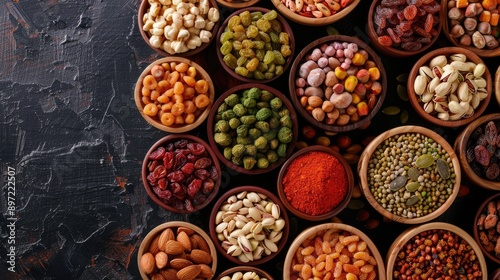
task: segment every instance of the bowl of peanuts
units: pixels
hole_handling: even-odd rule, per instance
[[[217,3],[222,6],[226,7],[230,9],[239,9],[248,7],[256,4],[261,0],[217,0]]]
[[[457,127],[469,124],[480,116],[487,108],[491,98],[492,86],[492,80],[490,72],[481,58],[469,50],[457,47],[447,47],[433,50],[425,54],[415,63],[410,72],[407,83],[408,97],[411,105],[421,118],[430,123],[442,127]]]
[[[213,279],[217,268],[217,252],[212,241],[205,231],[199,227],[191,223],[180,221],[171,221],[159,225],[152,229],[145,237],[141,243],[138,250],[138,266],[142,279]]]
[[[499,215],[500,211],[500,194],[498,193],[487,198],[480,206],[475,216],[473,233],[474,239],[477,243],[485,256],[492,261],[500,265],[500,233],[498,230],[500,227]]]
[[[329,275],[336,279],[343,276],[347,279],[385,279],[386,272],[383,260],[376,246],[367,235],[360,230],[350,225],[339,223],[324,223],[308,228],[303,231],[294,239],[289,248],[286,255],[283,270],[283,279],[309,279],[317,277],[320,279]]]
[[[274,278],[267,272],[257,267],[250,266],[246,266],[238,266],[230,268],[224,271],[215,279],[220,280],[245,280],[249,279],[256,280],[273,280]]]
[[[191,1],[179,0],[162,0],[156,1],[142,0],[138,10],[138,24],[141,35],[146,43],[155,51],[164,57],[171,56],[191,57],[207,48],[214,38],[220,24],[220,16],[218,7],[215,0],[195,0]]]
[[[308,0],[302,1],[276,0],[272,0],[274,5],[284,16],[293,21],[300,24],[310,26],[323,26],[331,24],[340,20],[352,12],[361,1],[359,0],[334,0],[312,1]]]
[[[156,128],[171,133],[182,133],[193,130],[201,124],[206,119],[213,104],[215,93],[214,85],[208,73],[198,64],[188,59],[180,57],[166,57],[155,61],[145,68],[139,77],[134,89],[134,97],[136,105],[143,118],[151,125]]]
[[[423,52],[433,45],[439,36],[442,29],[442,18],[439,18],[441,9],[440,1],[436,0],[377,0],[372,2],[368,14],[368,25],[367,32],[371,42],[377,50],[387,55],[395,57],[409,57]]]
[[[444,279],[450,276],[450,279],[477,279],[488,280],[488,272],[486,262],[484,256],[475,240],[466,232],[462,229],[452,224],[441,222],[432,222],[409,228],[398,236],[391,245],[386,255],[387,279],[413,279],[417,277],[420,279]]]
[[[340,35],[329,35],[316,40],[307,45],[296,57],[290,70],[289,87],[290,98],[299,114],[312,125],[322,130],[336,133],[365,128],[370,125],[371,119],[377,114],[383,103],[386,95],[387,83],[386,73],[380,57],[367,45],[362,41],[355,37]]]
[[[218,58],[225,71],[237,80],[246,83],[265,83],[273,81],[282,76],[292,63],[295,49],[295,39],[291,28],[288,22],[275,10],[259,7],[247,7],[235,11],[226,18],[222,24],[217,34],[216,48]]]

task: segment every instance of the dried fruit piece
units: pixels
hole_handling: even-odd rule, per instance
[[[378,42],[383,46],[387,47],[391,47],[393,43],[391,37],[387,35],[382,35],[384,36],[379,36],[378,38]]]
[[[477,145],[474,149],[474,153],[476,161],[477,162],[483,166],[489,166],[490,162],[490,156],[488,151],[486,147],[481,145]]]
[[[404,15],[407,20],[412,20],[416,17],[418,9],[417,8],[415,5],[410,5],[406,7],[405,7],[403,11],[404,11]]]
[[[497,141],[498,130],[494,122],[493,121],[489,121],[486,126],[485,129],[485,136],[486,140],[489,145],[495,146]]]

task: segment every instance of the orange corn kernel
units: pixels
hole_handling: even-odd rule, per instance
[[[482,3],[483,8],[487,10],[492,10],[496,8],[497,2],[496,0],[483,0]]]
[[[479,17],[479,21],[484,22],[490,22],[491,18],[491,14],[492,14],[491,12],[487,10],[483,10],[480,15]]]
[[[177,95],[182,95],[184,91],[184,84],[182,82],[178,81],[174,84],[174,94]]]
[[[203,94],[198,94],[200,95],[197,95],[194,102],[195,102],[196,107],[200,109],[204,109],[205,107],[209,105],[210,101],[209,97],[207,95]]]
[[[196,82],[195,78],[188,75],[184,75],[183,78],[183,80],[188,86],[193,87],[195,86]]]
[[[194,123],[195,119],[195,115],[192,113],[188,114],[187,114],[184,119],[184,120],[186,124],[190,124]]]
[[[382,86],[379,82],[375,81],[374,81],[372,85],[371,90],[373,93],[377,95],[378,93],[379,95],[382,90]]]
[[[167,112],[161,115],[161,120],[162,124],[166,125],[167,126],[171,126],[173,125],[175,120],[175,116],[171,113]]]
[[[150,90],[152,90],[156,89],[157,83],[156,79],[152,76],[154,75],[148,75],[144,77],[143,82],[143,86],[149,89]]]
[[[356,93],[353,93],[351,94],[352,98],[352,104],[356,104],[355,105],[359,103],[361,101],[361,97]]]
[[[189,66],[187,63],[183,62],[182,62],[178,64],[177,64],[175,68],[176,71],[181,72],[186,72],[188,70]]]
[[[358,79],[355,76],[351,75],[350,76],[349,75],[345,81],[344,86],[345,90],[349,92],[353,92],[358,83]]]
[[[171,113],[175,116],[179,116],[183,114],[185,109],[185,105],[182,103],[174,103],[171,109]]]
[[[456,3],[456,7],[459,8],[465,8],[467,7],[469,3],[468,0],[457,0]]]
[[[336,77],[341,80],[345,79],[347,75],[347,71],[342,68],[339,66],[337,66],[334,71]]]
[[[357,52],[356,52],[351,60],[353,65],[357,66],[361,66],[365,63],[365,59],[363,55],[361,53]]]
[[[372,67],[368,69],[369,75],[370,73],[370,78],[372,81],[376,81],[376,80],[380,79],[380,70],[376,67]]]
[[[500,15],[497,13],[492,13],[491,15],[490,22],[489,22],[491,26],[498,26]]]
[[[356,107],[357,107],[359,117],[360,116],[364,116],[368,115],[369,111],[369,108],[366,102],[364,101],[362,101],[358,103]]]
[[[196,83],[194,87],[197,93],[202,94],[203,94],[207,93],[209,89],[209,85],[207,81],[203,79],[196,81]]]
[[[158,92],[162,93],[164,92],[171,87],[170,83],[169,82],[165,80],[162,80],[158,82],[156,89]]]

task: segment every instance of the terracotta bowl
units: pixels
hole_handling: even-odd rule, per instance
[[[228,66],[224,59],[225,55],[220,51],[222,46],[221,37],[225,31],[227,27],[229,20],[234,17],[245,11],[254,12],[260,12],[264,14],[270,11],[269,9],[260,7],[247,7],[235,11],[227,17],[222,24],[217,34],[216,46],[217,54],[219,60],[224,70],[232,77],[241,82],[246,83],[267,83],[275,80],[284,75],[282,74],[287,71],[293,60],[295,49],[295,40],[293,32],[288,22],[278,13],[277,15],[277,19],[280,24],[283,31],[288,34],[291,53],[286,57],[284,57],[286,63],[282,64],[283,68],[283,73],[279,75],[275,75],[271,78],[265,79],[260,79],[256,78],[252,75],[248,76],[244,76],[237,74],[235,69]],[[240,57],[239,52],[232,50],[231,54],[232,53],[236,59]],[[254,72],[248,72],[251,73],[256,73]]]
[[[249,266],[236,266],[238,267],[233,267],[226,270],[221,273],[216,279],[219,280],[223,279],[225,277],[228,279],[233,279],[230,277],[236,273],[240,272],[244,274],[247,273],[255,273],[261,278],[259,279],[265,278],[269,280],[273,280],[274,279],[270,274],[263,270],[257,267]]]
[[[410,228],[398,236],[389,248],[386,258],[387,275],[387,279],[398,279],[397,275],[393,274],[400,268],[397,259],[399,254],[408,246],[414,243],[416,238],[418,237],[422,240],[422,235],[427,234],[427,236],[436,234],[439,240],[443,240],[443,233],[451,234],[451,236],[457,237],[471,248],[475,253],[482,276],[474,277],[477,279],[488,280],[488,272],[485,259],[478,245],[470,235],[462,229],[454,225],[441,222],[432,222]],[[404,263],[407,264],[412,265],[412,261],[405,260]],[[436,242],[430,245],[431,249],[435,249]],[[442,252],[447,253],[445,246]],[[431,271],[435,272],[434,265]],[[444,239],[445,243],[448,239]],[[452,258],[454,259],[458,257],[457,256]]]
[[[239,186],[228,190],[217,200],[211,212],[209,223],[209,232],[217,250],[223,257],[232,262],[239,265],[255,266],[268,262],[281,252],[286,244],[290,228],[288,215],[283,205],[277,196],[268,190],[257,186]],[[244,256],[250,253],[242,253],[241,248],[245,247],[254,242],[258,244],[255,249],[248,251],[252,253],[252,259]],[[232,246],[231,241],[225,235],[231,236],[234,241],[241,245]],[[262,200],[267,201],[268,207],[262,207]],[[243,215],[251,222],[243,222],[246,220],[236,215]],[[272,239],[273,246],[267,242]],[[271,209],[271,205],[274,205],[274,210]],[[234,201],[232,204],[227,201]],[[273,221],[275,223],[267,223]],[[257,237],[249,237],[253,235]],[[280,228],[278,231],[276,227]],[[230,251],[231,255],[227,252]]]
[[[423,55],[414,65],[409,75],[407,85],[409,101],[414,109],[422,119],[437,126],[448,127],[456,127],[465,125],[470,123],[480,116],[486,109],[491,98],[492,85],[492,81],[490,73],[487,67],[482,77],[485,79],[487,84],[485,88],[486,96],[479,104],[470,117],[463,117],[457,120],[445,120],[438,118],[437,112],[429,114],[424,109],[424,103],[415,92],[415,80],[419,73],[420,66],[428,66],[430,61],[437,56],[444,55],[449,59],[452,54],[462,54],[466,56],[467,61],[471,61],[477,64],[482,63],[484,64],[483,60],[472,52],[463,48],[453,47],[447,47],[434,50]],[[434,107],[436,103],[431,100]]]
[[[441,13],[440,17],[443,23],[443,32],[448,40],[455,46],[464,48],[473,52],[478,56],[487,58],[492,57],[496,57],[500,55],[500,47],[492,49],[487,48],[487,47],[480,49],[474,46],[473,44],[469,45],[465,45],[460,42],[461,37],[457,37],[452,35],[452,30],[454,25],[451,21],[448,16],[450,9],[448,6],[448,0],[444,0],[440,2],[442,7],[440,13]],[[458,8],[454,5],[454,7],[461,11],[462,14],[464,14],[466,10],[466,7]],[[460,21],[460,25],[463,27],[463,23],[465,18],[464,16]],[[478,23],[479,21],[478,16],[475,17]]]
[[[376,49],[386,55],[394,57],[408,57],[416,55],[424,52],[432,46],[436,41],[442,29],[442,23],[441,19],[434,27],[433,30],[434,34],[433,34],[430,42],[422,44],[420,48],[413,50],[409,49],[407,50],[399,46],[392,45],[391,47],[387,47],[383,45],[379,42],[379,36],[376,31],[378,27],[374,18],[376,13],[376,7],[380,5],[381,0],[373,1],[368,12],[368,25],[367,32],[371,42]],[[433,15],[439,16],[439,11]],[[386,30],[383,35],[388,35]],[[440,1],[434,0],[438,3]],[[392,16],[395,17],[396,15]]]
[[[150,198],[158,205],[166,210],[176,213],[190,213],[201,210],[209,204],[215,197],[219,189],[222,176],[220,164],[210,146],[203,140],[195,136],[187,134],[170,134],[157,141],[149,150],[146,154],[142,166],[142,177],[143,185]],[[194,154],[201,154],[194,157],[197,160],[204,157],[210,159],[212,163],[209,167],[202,168],[202,166],[197,167],[208,171],[212,173],[208,179],[201,180],[208,185],[202,185],[198,192],[193,193],[194,197],[191,197],[190,191],[187,184],[187,179],[191,180],[190,175],[184,175],[186,188],[184,188],[185,196],[182,198],[176,198],[174,189],[172,183],[168,184],[165,190],[161,190],[159,179],[155,180],[149,180],[152,173],[167,173],[166,177],[169,178],[171,172],[176,173],[167,170],[163,161],[168,161],[167,152],[170,150],[174,151],[184,149],[189,149],[190,147],[184,144],[174,147],[179,143],[181,143],[186,140],[191,143],[196,143],[202,145],[205,151],[203,153],[196,147],[199,152],[195,151]],[[165,152],[163,156],[157,152],[163,148]],[[195,174],[194,178],[203,178],[196,175],[197,169],[190,174]],[[164,166],[163,170],[157,169],[160,164]],[[192,204],[192,209],[186,207],[187,203]],[[180,161],[180,159],[173,161],[175,162]],[[191,157],[194,153],[189,153]],[[177,168],[176,163],[173,168]]]
[[[302,49],[295,59],[290,70],[289,87],[289,91],[290,97],[298,113],[308,122],[312,125],[322,130],[336,133],[345,132],[357,129],[370,124],[371,119],[375,116],[380,109],[386,96],[387,84],[387,79],[384,67],[380,58],[371,48],[358,38],[341,35],[331,35],[323,37],[312,42]],[[368,101],[373,88],[366,89],[364,93],[365,97],[361,98],[365,105],[369,103],[372,109],[366,115],[358,114],[359,110],[356,109],[361,102],[353,100],[349,107],[353,107],[356,112],[351,115],[346,124],[339,124],[340,117],[335,119],[331,122],[328,121],[328,113],[321,122],[312,115],[313,109],[308,99],[303,95],[318,95],[315,93],[305,93],[306,89],[314,88],[305,80],[303,87],[296,81],[301,78],[300,73],[302,66],[310,63],[308,58],[312,52],[328,45],[332,45],[336,42],[343,42],[356,44],[359,50],[365,50],[369,57],[366,61],[359,69],[368,67],[372,68],[373,62],[380,74],[380,78],[376,81],[381,88],[378,89],[379,93],[373,94],[373,103]],[[326,93],[331,86],[330,82],[325,78],[321,84],[315,88],[321,88],[323,103],[319,104],[319,109],[327,99]],[[344,80],[338,79],[332,83],[343,87],[344,81],[350,77],[357,74],[348,74]],[[326,72],[327,77],[331,67],[325,66],[322,72]],[[314,67],[318,68],[320,65],[319,59]],[[355,92],[349,92],[343,89],[343,92],[351,94]],[[371,81],[364,83],[366,88]],[[358,119],[356,120],[352,115],[357,115]],[[330,58],[336,58],[336,55],[331,55]],[[341,115],[350,115],[345,112]],[[341,110],[334,109],[330,112]],[[343,104],[342,108],[346,107]]]
[[[297,12],[292,12],[292,10],[284,4],[282,0],[272,0],[273,4],[278,10],[282,14],[289,19],[295,22],[303,25],[312,26],[323,26],[331,24],[340,20],[352,12],[361,1],[359,0],[354,0],[348,5],[329,16],[324,16],[317,18],[313,15],[309,13],[306,15],[302,15]]]
[[[141,35],[146,43],[155,51],[159,54],[163,56],[171,56],[190,57],[201,52],[207,48],[214,39],[220,25],[220,21],[218,17],[214,21],[214,26],[210,29],[206,28],[203,30],[209,31],[211,35],[207,42],[203,43],[197,47],[191,49],[187,48],[177,52],[172,49],[165,49],[162,44],[158,47],[149,40],[153,35],[151,31],[144,31],[145,21],[146,23],[148,18],[147,14],[151,6],[150,1],[142,0],[139,7],[138,12],[138,25]],[[218,10],[217,4],[215,0],[208,0],[209,6],[214,8]],[[169,40],[163,35],[159,35],[162,41],[168,40],[169,42],[174,40]],[[204,17],[207,23],[209,22],[207,14]],[[159,4],[160,8],[164,5]],[[172,6],[174,8],[176,7]]]
[[[234,0],[230,1],[224,0],[217,0],[217,3],[222,6],[232,9],[240,9],[255,5],[256,4],[261,0],[246,0],[248,1],[242,0]]]
[[[299,150],[295,153],[285,162],[280,171],[277,182],[278,194],[282,202],[288,211],[300,218],[310,221],[319,221],[331,218],[338,214],[346,207],[350,200],[354,184],[354,177],[351,168],[343,156],[331,148],[319,145],[313,145]],[[315,195],[324,199],[331,199],[333,207],[327,212],[319,214],[307,213],[301,209],[294,207],[287,197],[287,193],[294,193],[301,190],[290,189],[285,192],[285,187],[284,180],[287,176],[289,167],[299,158],[303,156],[311,155],[311,153],[324,153],[332,156],[337,160],[337,164],[344,170],[343,174],[339,174],[332,170],[324,169],[325,173],[333,174],[332,172],[337,176],[345,176],[346,184],[342,198],[336,196],[338,190],[332,188],[338,184],[335,182],[326,181],[324,186],[306,186],[302,184],[300,188],[304,188],[309,189],[316,188]],[[319,202],[313,199],[303,202],[309,205],[314,205]],[[314,170],[302,169],[303,175],[313,174]],[[308,183],[307,177],[304,180],[304,184]],[[292,178],[292,180],[299,180],[299,178]],[[306,164],[304,168],[308,168]],[[298,175],[297,177],[302,177]]]
[[[470,153],[473,154],[474,152],[473,147],[471,147],[472,141],[476,138],[471,136],[475,134],[476,129],[480,128],[484,131],[486,125],[489,121],[500,122],[500,113],[495,113],[483,116],[482,116],[477,119],[469,124],[458,136],[455,141],[454,146],[455,151],[458,156],[463,172],[466,176],[472,183],[476,185],[484,188],[493,190],[498,191],[500,190],[500,181],[489,180],[488,178],[482,176],[475,171],[473,164],[475,165],[474,161],[469,162],[467,155],[467,152],[470,148]],[[479,163],[477,166],[480,167]]]
[[[443,137],[429,129],[418,126],[401,126],[382,133],[371,141],[362,153],[357,167],[359,180],[364,196],[374,209],[388,219],[405,224],[418,224],[428,222],[436,218],[445,212],[453,203],[460,189],[461,175],[460,163],[453,149]],[[438,197],[442,200],[440,205],[436,205],[428,204],[431,199],[431,193],[435,194],[435,190],[420,186],[415,187],[415,183],[424,178],[425,170],[435,170],[437,166],[437,161],[433,155],[434,161],[430,161],[424,157],[416,156],[417,151],[413,151],[413,158],[405,157],[405,159],[396,159],[403,161],[402,168],[413,169],[418,172],[416,176],[406,173],[399,174],[393,167],[385,178],[390,178],[391,181],[382,182],[384,181],[376,182],[381,186],[375,187],[375,181],[370,182],[369,180],[376,180],[377,174],[370,174],[370,166],[374,166],[372,159],[373,155],[379,153],[381,148],[393,149],[387,145],[387,140],[391,138],[391,142],[402,141],[397,138],[411,134],[418,134],[433,140],[433,143],[439,144],[449,157],[446,161],[452,163],[452,170],[448,164],[448,176],[436,172],[435,176],[442,180],[447,177],[446,183],[442,182],[449,187],[448,197]],[[399,193],[399,197],[402,203],[393,206],[393,208],[404,208],[404,214],[397,213],[396,210],[390,212],[390,207],[384,207],[381,201],[377,200],[374,196],[373,191],[377,191],[389,193],[395,201],[394,194]],[[418,212],[414,205],[425,207],[437,207],[428,213],[421,213],[417,215]],[[413,217],[408,217],[408,212],[413,213]],[[412,197],[421,198],[414,202]],[[395,179],[402,176],[403,181],[397,180]],[[389,200],[392,198],[388,195],[385,199]],[[384,155],[384,159],[388,158],[388,155]],[[410,198],[402,200],[405,196]],[[420,138],[421,143],[425,142]]]
[[[221,162],[221,163],[240,173],[247,174],[260,174],[268,172],[282,165],[292,153],[298,136],[298,120],[292,105],[284,95],[277,90],[264,84],[243,84],[232,88],[222,94],[216,101],[214,105],[214,110],[211,110],[208,119],[208,124],[207,133],[209,142],[214,152]],[[246,169],[240,161],[235,163],[224,156],[224,147],[217,143],[214,138],[216,131],[215,126],[220,115],[218,111],[225,103],[225,99],[232,94],[237,94],[241,97],[245,90],[251,89],[252,88],[256,88],[267,91],[282,100],[283,107],[288,109],[292,123],[292,137],[291,142],[287,144],[286,153],[285,157],[280,157],[276,162],[272,163],[272,162],[265,168],[258,168],[256,163],[251,169]],[[229,133],[231,134],[237,135],[237,128],[235,129],[231,128]],[[270,130],[271,131],[277,132],[284,126],[280,124],[277,128]],[[248,128],[254,128],[253,124]],[[251,137],[250,141],[255,141]]]
[[[218,260],[217,253],[213,242],[204,230],[193,224],[181,221],[171,221],[159,225],[151,230],[144,238],[139,247],[137,260],[139,269],[142,279],[154,279],[154,274],[161,274],[164,279],[177,279],[172,277],[180,270],[173,269],[170,264],[173,260],[182,258],[182,254],[174,255],[168,253],[174,253],[176,252],[165,249],[165,245],[160,249],[158,244],[163,231],[170,231],[174,239],[179,241],[178,236],[181,236],[180,240],[185,240],[185,234],[179,232],[185,232],[190,239],[201,240],[196,243],[201,245],[195,245],[191,244],[191,250],[184,250],[184,256],[188,255],[195,250],[202,250],[208,253],[211,257],[211,262],[207,264],[202,262],[194,263],[204,266],[204,270],[208,272],[207,276],[201,279],[212,279],[217,269]],[[152,272],[148,273],[147,268],[148,265],[144,266],[144,260],[140,259],[148,259],[144,255],[149,253],[157,257],[160,251],[163,256],[165,252],[168,259],[168,263],[163,269],[154,268]],[[149,263],[156,263],[155,259],[149,259]],[[160,240],[171,240],[168,238],[163,238]],[[207,268],[211,269],[212,276],[209,276],[210,270]],[[163,236],[168,236],[167,232]],[[183,244],[184,243],[178,243],[174,245]],[[170,241],[164,241],[165,244]]]
[[[498,104],[499,107],[500,105],[500,66],[499,66],[496,71],[495,76],[495,94],[496,100]]]
[[[496,223],[488,226],[488,228],[485,227],[484,220],[491,213],[491,217],[498,216],[498,210],[496,206],[500,198],[500,192],[489,197],[482,203],[477,212],[475,218],[473,226],[474,228],[473,235],[474,233],[474,238],[484,255],[495,263],[500,264],[500,255],[495,254],[494,248],[497,243],[493,241],[500,238],[500,234],[496,230],[490,232],[487,230],[491,227],[496,229]],[[483,238],[488,237],[490,233],[493,233],[495,238]]]
[[[366,243],[366,249],[376,262],[371,273],[376,273],[375,278],[369,278],[372,279],[386,279],[385,276],[386,272],[383,259],[377,247],[371,239],[362,231],[350,225],[339,223],[324,223],[308,228],[303,231],[294,239],[289,248],[286,255],[283,270],[283,279],[298,279],[298,273],[293,271],[293,266],[298,262],[296,258],[297,250],[311,246],[314,247],[314,236],[324,239],[325,235],[327,240],[332,240],[332,234],[343,234],[346,236],[353,236],[355,235],[359,237],[359,241]],[[334,268],[338,259],[334,259]],[[316,257],[316,251],[311,254]]]
[[[136,83],[134,91],[134,98],[136,106],[144,119],[151,125],[158,129],[171,133],[182,133],[190,131],[202,124],[207,117],[214,101],[215,91],[212,80],[209,75],[201,66],[194,62],[185,58],[179,57],[167,57],[158,60],[152,63],[143,70]],[[202,93],[208,97],[208,104],[204,107],[196,108],[194,112],[192,121],[186,121],[190,118],[186,112],[180,115],[184,123],[177,123],[175,122],[171,124],[167,121],[163,123],[161,116],[161,107],[171,102],[174,103],[172,98],[168,98],[164,100],[151,100],[151,91],[157,91],[161,87],[151,90],[146,90],[148,93],[147,101],[144,100],[144,95],[143,90],[144,86],[143,82],[146,77],[151,75],[151,70],[159,66],[173,64],[185,63],[196,70],[195,81],[205,80],[208,86],[206,93]],[[145,110],[148,101],[157,105],[157,111],[156,115],[147,114]],[[191,95],[184,91],[183,95],[184,99],[183,104],[185,109],[188,99],[192,104],[196,104],[196,97],[186,97]],[[167,96],[168,89],[161,89],[159,92],[164,91],[160,94]],[[163,112],[172,112],[171,109]],[[189,87],[186,83],[184,87]],[[158,80],[166,80],[161,78]]]

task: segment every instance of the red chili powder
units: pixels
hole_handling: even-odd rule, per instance
[[[288,200],[295,209],[310,215],[321,215],[329,212],[341,203],[347,193],[348,181],[346,172],[343,166],[336,157],[324,152],[311,151],[296,158],[289,166],[282,180],[285,194]]]

